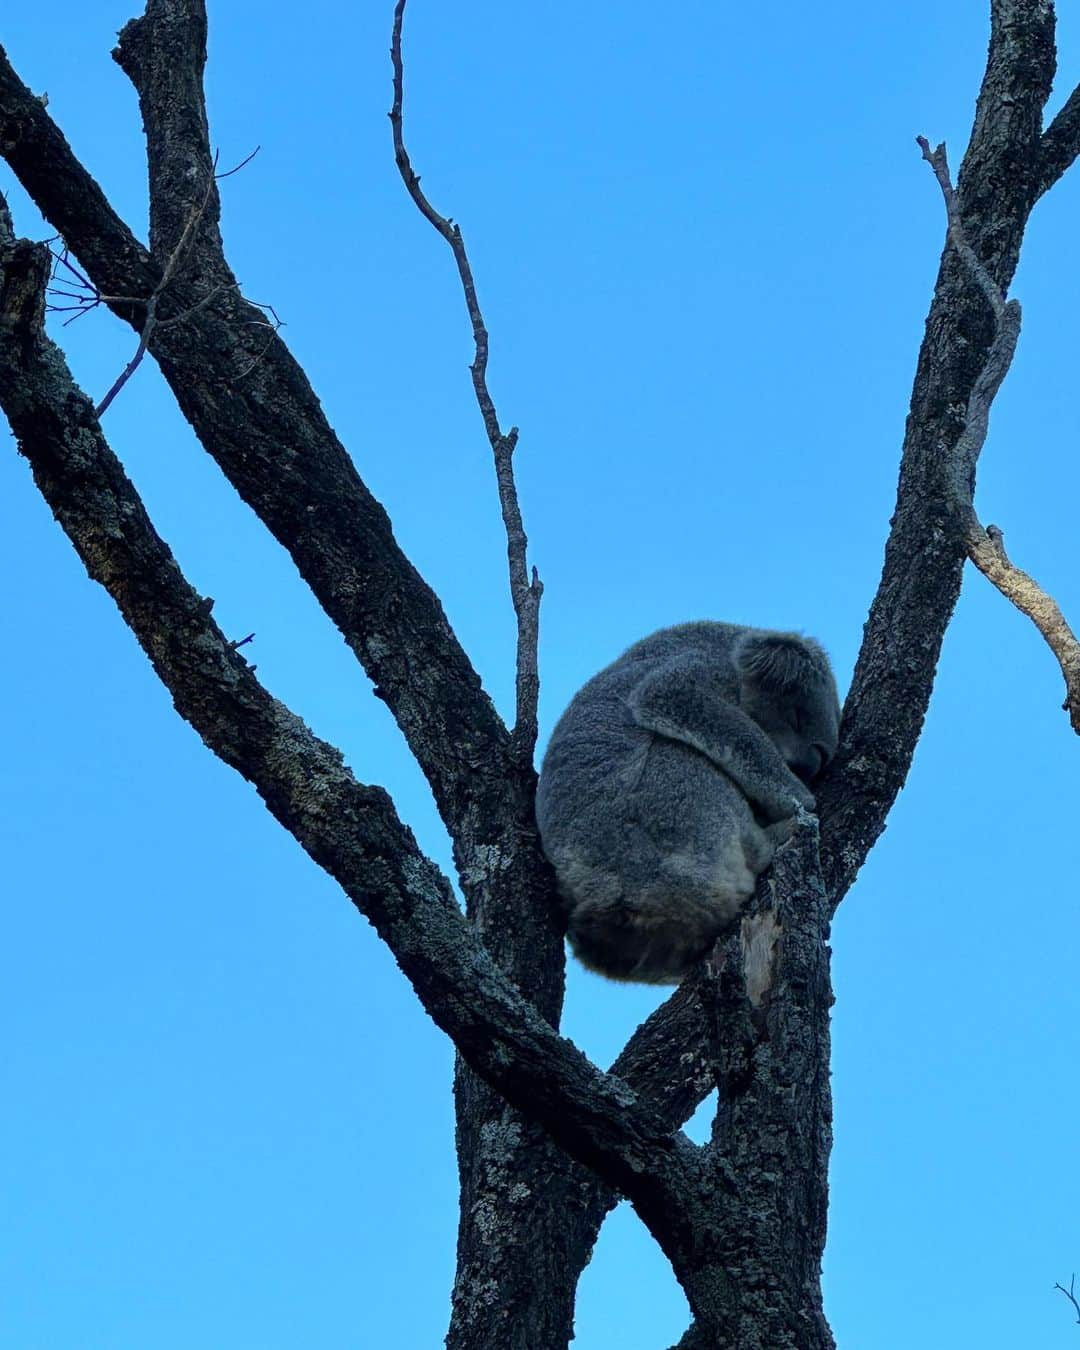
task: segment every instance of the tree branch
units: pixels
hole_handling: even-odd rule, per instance
[[[150,246],[152,256],[162,264],[182,247],[189,247],[193,271],[207,270],[216,281],[236,281],[226,267],[219,227],[220,200],[215,177],[216,162],[211,150],[203,89],[207,36],[207,20],[203,0],[148,0],[144,15],[130,20],[120,31],[112,57],[130,79],[138,95],[147,140],[150,210]],[[191,208],[200,202],[197,214]]]
[[[487,382],[489,337],[477,297],[474,279],[460,227],[436,211],[422,190],[403,140],[404,75],[402,53],[402,29],[406,0],[396,0],[392,33],[393,103],[390,115],[396,163],[408,193],[422,214],[449,244],[459,273],[474,340],[474,359],[470,368],[476,398],[494,457],[501,510],[507,538],[510,588],[517,621],[516,719],[513,734],[515,752],[520,762],[531,764],[537,735],[539,607],[544,587],[534,566],[530,583],[527,561],[527,541],[519,505],[512,461],[518,439],[517,426],[503,434]]]
[[[70,244],[102,293],[112,296],[148,297],[160,279],[160,272],[147,251],[113,209],[98,183],[75,157],[68,142],[48,114],[43,103],[23,84],[9,63],[5,49],[0,46],[0,152],[42,214]],[[110,301],[115,313],[138,329],[141,324],[140,302]]]
[[[1042,195],[1051,188],[1073,163],[1080,151],[1080,87],[1077,87],[1051,122],[1041,139],[1038,165],[1038,195]]]
[[[984,530],[972,511],[968,535],[968,553],[973,563],[1014,606],[1031,619],[1058,660],[1066,686],[1066,696],[1062,708],[1068,712],[1073,730],[1080,735],[1080,643],[1052,597],[1027,573],[1013,564],[1006,554],[1002,530],[992,524]]]

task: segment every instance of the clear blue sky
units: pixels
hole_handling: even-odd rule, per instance
[[[913,137],[945,138],[959,163],[985,52],[987,3],[678,6],[410,2],[407,137],[430,197],[464,226],[492,336],[491,384],[504,420],[520,425],[519,482],[534,557],[544,577],[542,733],[583,679],[648,630],[699,616],[803,629],[823,639],[846,686],[880,568],[912,372],[943,235],[942,201]],[[5,934],[0,963],[0,1345],[5,1350],[347,1350],[442,1343],[456,1232],[449,1046],[422,1013],[387,952],[341,895],[177,716],[107,596],[89,582],[10,444],[0,460],[0,570],[6,643],[0,678],[5,727],[0,808]],[[1062,714],[1060,674],[1030,625],[971,572],[945,646],[935,697],[907,788],[835,926],[835,1136],[825,1302],[842,1350],[1078,1347],[1080,1332],[1052,1284],[1080,1266],[1076,821],[1080,812],[1080,747]],[[211,5],[210,111],[223,165],[263,151],[223,185],[225,241],[248,296],[273,304],[339,432],[505,711],[511,709],[513,630],[493,476],[466,369],[470,339],[448,251],[407,200],[393,166],[388,121],[390,4],[313,0],[297,15],[246,0]],[[107,415],[105,428],[186,571],[230,634],[258,633],[252,654],[267,685],[344,750],[359,777],[387,785],[424,845],[447,867],[450,853],[424,785],[367,682],[276,546],[189,435],[155,370],[144,366]],[[1024,303],[1025,331],[982,458],[978,507],[1078,622],[1077,567],[1080,170],[1037,207],[1014,292]],[[45,10],[9,5],[0,41],[134,228],[145,229],[143,145],[134,93],[107,54],[132,0],[57,0]],[[632,1213],[621,1209],[604,1232],[580,1290],[577,1343],[585,1350],[654,1350],[677,1339],[687,1318],[681,1293]],[[605,1064],[659,996],[570,972],[566,1031]],[[132,333],[103,313],[64,331],[79,380],[100,396],[133,351]],[[1065,14],[1059,103],[1080,77],[1080,24]],[[1,165],[21,233],[43,229]]]

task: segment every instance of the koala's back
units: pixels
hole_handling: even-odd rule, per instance
[[[569,914],[569,937],[576,953],[586,965],[612,977],[659,982],[677,982],[729,924],[772,856],[772,844],[756,823],[745,797],[721,769],[691,746],[656,735],[634,723],[628,695],[645,675],[679,651],[678,637],[687,629],[729,629],[728,625],[687,625],[646,638],[583,687],[557,724],[544,760],[537,793],[537,818],[545,850],[553,864]],[[685,635],[696,648],[696,631]]]

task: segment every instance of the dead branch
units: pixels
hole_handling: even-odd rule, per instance
[[[972,249],[963,229],[955,192],[951,181],[945,143],[941,143],[932,151],[927,138],[920,135],[915,138],[925,160],[931,165],[942,193],[946,209],[949,239],[970,270],[1000,323],[1005,309],[1004,297]]]
[[[473,274],[459,225],[436,211],[420,187],[420,177],[415,173],[403,139],[403,89],[402,28],[406,0],[396,0],[392,33],[393,103],[390,115],[396,163],[408,193],[422,214],[449,244],[457,266],[474,337],[474,359],[470,367],[475,395],[493,453],[502,515],[506,533],[511,594],[517,621],[516,718],[513,733],[514,750],[520,762],[531,764],[537,735],[539,607],[544,587],[534,566],[530,580],[527,559],[527,537],[523,525],[513,469],[513,457],[518,439],[517,426],[503,434],[487,382],[489,337],[477,297]]]
[[[931,151],[925,138],[917,137],[924,157],[931,164],[942,191],[948,216],[949,238],[991,305],[998,328],[968,402],[964,428],[955,446],[953,485],[957,507],[963,517],[968,556],[977,568],[1013,605],[1032,620],[1058,660],[1066,686],[1065,709],[1075,732],[1080,735],[1080,644],[1053,598],[1028,574],[1014,565],[1005,553],[1002,530],[994,524],[984,529],[973,506],[972,493],[975,467],[987,435],[991,404],[1010,366],[1019,335],[1021,316],[1018,301],[1006,301],[968,242],[959,217],[944,144]]]
[[[1066,695],[1062,707],[1068,713],[1073,731],[1080,735],[1080,643],[1053,598],[1026,572],[1013,564],[1005,552],[1002,530],[992,524],[984,530],[975,520],[969,529],[968,544],[969,557],[978,569],[1015,607],[1031,619],[1058,660],[1066,686]]]
[[[1066,1289],[1061,1283],[1055,1283],[1054,1288],[1062,1293],[1068,1300],[1076,1313],[1076,1321],[1080,1325],[1080,1302],[1075,1293],[1075,1273],[1070,1277],[1070,1286]]]

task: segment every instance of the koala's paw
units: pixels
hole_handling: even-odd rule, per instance
[[[774,850],[779,848],[792,838],[798,822],[794,813],[790,817],[770,824],[764,827],[764,834],[770,842]]]

